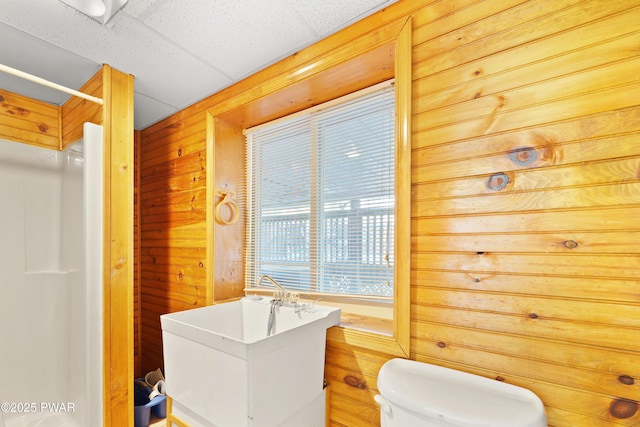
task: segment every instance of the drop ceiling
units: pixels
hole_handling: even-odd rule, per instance
[[[105,24],[86,16],[58,0],[0,0],[0,63],[77,90],[105,64],[135,76],[135,128],[141,130],[164,118],[369,15],[398,0],[131,0]],[[67,94],[0,72],[0,88],[32,98],[60,105],[70,98]]]

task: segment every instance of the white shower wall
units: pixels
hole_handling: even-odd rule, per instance
[[[84,139],[63,152],[59,152],[8,141],[0,141],[0,293],[0,402],[6,427],[37,425],[42,426],[85,426],[102,424],[102,363],[101,244],[102,132],[100,126],[86,124]]]

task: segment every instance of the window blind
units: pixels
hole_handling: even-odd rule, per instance
[[[334,294],[391,299],[393,295],[394,263],[395,100],[393,83],[389,82],[382,85],[284,119],[246,131],[247,142],[249,210],[247,236],[247,288],[255,287],[261,275],[268,274],[289,290],[307,294]]]

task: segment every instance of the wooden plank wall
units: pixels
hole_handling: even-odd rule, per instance
[[[59,150],[61,142],[60,133],[60,110],[58,106],[29,98],[4,90],[0,88],[0,139],[20,142],[41,147]]]
[[[100,105],[82,98],[76,97],[72,97],[61,107],[62,117],[62,137],[61,145],[63,149],[80,139],[83,134],[83,123],[88,122],[99,124],[103,124],[103,114],[104,108]],[[104,98],[104,70],[110,67],[104,66],[102,70],[96,74],[83,85],[81,91],[87,94],[100,98]]]
[[[161,333],[159,317],[162,314],[206,305],[206,204],[206,147],[205,140],[206,114],[202,112],[190,117],[178,117],[176,121],[164,126],[158,126],[146,129],[141,133],[139,182],[140,224],[140,268],[141,352],[140,365],[143,373],[163,367]]]
[[[434,5],[415,14],[414,45],[413,196],[412,249],[412,354],[415,359],[468,371],[527,387],[537,393],[546,404],[550,426],[638,426],[640,417],[618,418],[635,413],[640,390],[629,382],[640,377],[640,280],[640,173],[640,103],[636,94],[640,93],[640,6],[637,1],[568,1],[509,1],[474,3],[434,20]]]
[[[140,284],[141,280],[140,261],[140,205],[139,201],[140,181],[140,142],[141,140],[140,131],[134,131],[134,161],[135,165],[134,172],[134,216],[133,220],[134,232],[134,276],[133,290],[134,316],[134,377],[139,378],[144,377],[145,372],[142,372],[141,361],[141,326],[140,299],[141,288]]]
[[[551,427],[639,425],[637,380],[640,376],[640,248],[640,143],[640,78],[640,6],[636,0],[456,0],[402,0],[398,3],[228,89],[205,100],[142,132],[141,152],[141,290],[143,371],[162,366],[159,314],[201,305],[205,302],[205,214],[204,197],[205,109],[250,89],[264,79],[294,71],[313,54],[330,51],[367,31],[411,14],[413,25],[413,42],[411,358],[470,372],[530,388],[544,400]],[[378,406],[374,403],[377,372],[390,355],[331,341],[327,345],[326,377],[331,386],[330,410],[331,426],[379,426]]]
[[[60,150],[77,141],[82,137],[84,122],[102,124],[102,106],[78,97],[71,97],[62,107],[22,96],[5,90],[0,89],[0,138],[52,149]],[[83,85],[82,89],[85,93],[101,98],[103,89],[102,78],[102,70]]]

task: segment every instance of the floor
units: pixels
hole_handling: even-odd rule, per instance
[[[151,417],[149,426],[152,427],[165,427],[166,425],[166,419],[164,418],[160,419],[155,417],[152,415]]]

